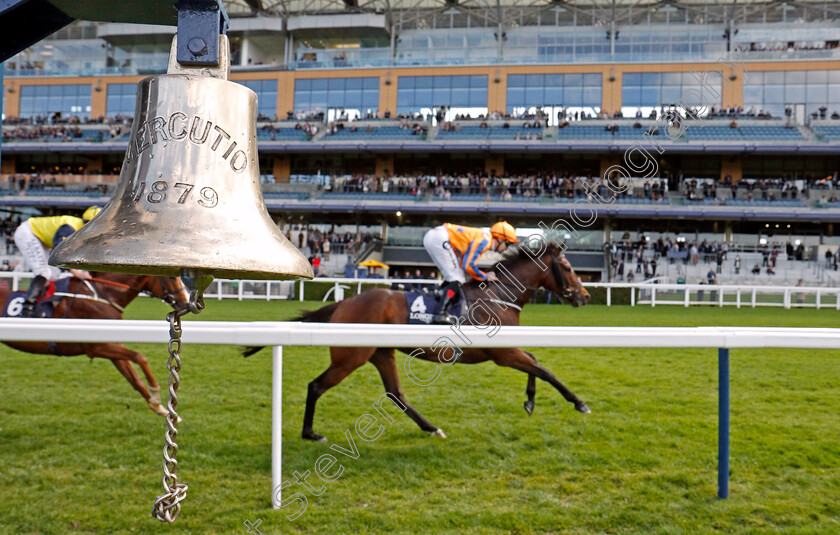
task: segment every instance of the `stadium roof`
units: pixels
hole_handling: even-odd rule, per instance
[[[840,1],[800,0],[784,2],[773,0],[681,0],[677,1],[663,0],[223,0],[229,14],[234,17],[243,17],[256,15],[287,17],[306,15],[359,13],[391,14],[397,12],[441,12],[449,10],[481,12],[508,10],[548,10],[584,13],[601,21],[626,20],[633,14],[688,12],[689,20],[700,22],[715,22],[729,19],[762,21],[832,19],[840,18]]]

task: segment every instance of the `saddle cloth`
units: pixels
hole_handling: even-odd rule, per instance
[[[411,291],[405,292],[406,300],[406,304],[409,311],[409,324],[433,324],[434,313],[438,306],[439,301],[436,295]],[[456,303],[452,304],[449,308],[449,313],[457,316],[461,315],[463,299],[459,299]]]
[[[65,296],[55,296],[55,292],[62,293],[67,293],[69,286],[69,277],[55,281],[50,281],[45,290],[41,298],[36,305],[34,317],[52,317],[55,308]],[[2,317],[20,317],[27,292],[23,291],[17,291],[10,294],[3,306]]]

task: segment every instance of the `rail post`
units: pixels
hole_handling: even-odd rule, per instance
[[[274,346],[273,350],[272,387],[272,493],[271,501],[273,509],[279,509],[281,502],[281,494],[280,487],[282,480],[282,360],[283,346]]]
[[[727,498],[729,494],[729,447],[730,411],[729,348],[719,348],[719,426],[718,449],[718,498]]]

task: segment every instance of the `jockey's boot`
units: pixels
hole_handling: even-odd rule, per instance
[[[21,317],[26,317],[30,318],[34,316],[37,302],[47,282],[46,278],[41,275],[34,277],[29,287],[27,295],[23,303],[21,313]]]
[[[457,324],[458,318],[448,312],[449,307],[460,293],[460,289],[461,283],[457,281],[451,281],[444,284],[442,288],[442,294],[436,311],[434,317],[434,322],[441,324]]]

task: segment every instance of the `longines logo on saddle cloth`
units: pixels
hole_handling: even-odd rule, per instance
[[[405,294],[407,307],[409,311],[409,324],[430,324],[434,323],[434,313],[438,306],[439,297],[434,294],[415,292],[417,291],[406,291]],[[462,316],[464,299],[462,294],[458,300],[450,307],[449,312],[453,316],[458,317]]]

